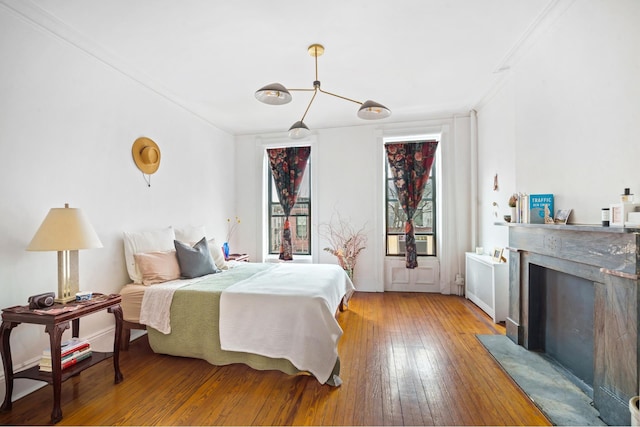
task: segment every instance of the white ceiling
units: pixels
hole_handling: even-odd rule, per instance
[[[299,0],[0,0],[9,8],[223,130],[235,135],[286,130],[302,116],[311,96],[311,92],[293,92],[293,102],[282,106],[265,105],[255,100],[254,91],[273,81],[292,88],[311,88],[315,79],[314,60],[306,50],[311,43],[321,43],[327,50],[318,60],[319,79],[324,90],[361,101],[371,99],[390,107],[392,114],[385,122],[414,121],[440,113],[466,112],[483,99],[500,79],[499,69],[509,65],[509,58],[554,6],[556,0],[332,0],[314,1]],[[368,124],[355,116],[359,105],[319,93],[304,122],[312,129]]]

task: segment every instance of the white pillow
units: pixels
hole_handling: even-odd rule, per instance
[[[143,278],[141,273],[137,266],[133,255],[137,253],[141,253],[165,251],[171,251],[175,249],[174,245],[175,233],[173,227],[168,227],[161,229],[138,232],[123,232],[124,239],[125,259],[128,273],[131,279],[136,283],[142,283]]]
[[[206,231],[204,226],[189,226],[181,228],[175,228],[175,239],[181,242],[186,243],[192,245],[197,242],[198,242],[204,237],[206,237]]]
[[[215,264],[216,264],[217,268],[221,270],[225,270],[230,269],[224,257],[222,250],[221,245],[217,244],[214,237],[213,239],[208,240],[209,248]]]

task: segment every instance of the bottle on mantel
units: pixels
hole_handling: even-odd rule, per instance
[[[610,223],[610,208],[602,208],[601,212],[601,216],[602,226],[605,227],[609,227]]]
[[[634,198],[634,195],[630,193],[630,188],[626,188],[625,187],[624,192],[620,197],[621,197],[621,202],[626,203],[632,203]]]

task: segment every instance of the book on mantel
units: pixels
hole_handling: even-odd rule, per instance
[[[545,224],[545,215],[548,215],[552,220],[554,215],[554,194],[531,194],[528,196],[529,200],[528,222],[534,224]]]

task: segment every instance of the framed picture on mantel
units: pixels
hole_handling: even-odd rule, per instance
[[[492,260],[495,262],[501,262],[502,260],[502,258],[503,248],[494,248],[492,254]]]
[[[572,209],[560,209],[556,211],[556,214],[554,219],[554,223],[557,224],[567,224],[568,219],[571,213]]]

